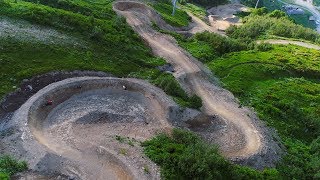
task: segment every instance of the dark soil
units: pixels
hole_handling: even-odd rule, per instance
[[[86,71],[74,71],[70,72],[58,71],[54,71],[56,72],[52,72],[37,76],[34,77],[30,79],[26,79],[22,81],[19,88],[15,91],[11,93],[10,93],[3,98],[0,103],[0,116],[5,113],[12,112],[16,110],[26,101],[34,94],[38,92],[39,90],[52,83],[60,81],[69,78],[86,76],[107,77],[115,77],[112,75],[104,72]]]

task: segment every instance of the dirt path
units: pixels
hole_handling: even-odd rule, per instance
[[[120,14],[126,17],[127,21],[152,49],[154,54],[165,59],[169,62],[173,64],[176,70],[175,76],[179,81],[183,85],[194,93],[201,97],[203,101],[203,111],[209,114],[218,116],[224,120],[227,125],[219,131],[219,140],[214,141],[220,145],[221,152],[230,158],[246,158],[258,153],[259,153],[263,145],[263,138],[254,122],[256,117],[250,110],[240,107],[236,99],[231,93],[217,85],[217,82],[214,82],[211,74],[204,66],[185,51],[177,45],[176,41],[171,37],[160,33],[152,29],[150,25],[150,17],[145,13],[140,13],[148,10],[149,12],[150,8],[141,3],[133,2],[127,2],[119,1],[114,4],[114,9]]]
[[[299,46],[311,49],[320,50],[320,46],[314,44],[297,41],[287,40],[277,40],[269,39],[271,40],[267,40],[257,41],[257,43],[261,43],[261,42],[273,44],[281,44],[286,45],[290,44]]]

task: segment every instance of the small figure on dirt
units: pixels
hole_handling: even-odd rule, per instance
[[[53,100],[49,99],[49,101],[48,99],[45,105],[47,106],[51,106],[53,104]]]
[[[127,87],[123,85],[122,88],[123,86],[123,90],[127,90]]]

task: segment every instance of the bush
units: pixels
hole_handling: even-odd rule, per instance
[[[0,157],[0,175],[4,177],[11,176],[19,172],[20,172],[24,171],[28,169],[27,164],[25,161],[18,161],[15,159],[7,155],[5,155]]]
[[[263,173],[249,168],[235,165],[232,164],[219,154],[216,146],[208,144],[192,132],[179,129],[174,129],[171,135],[161,134],[148,141],[143,142],[144,151],[147,156],[161,167],[161,174],[164,179],[249,179],[262,179]],[[266,172],[270,179],[278,177],[277,170]]]
[[[303,27],[303,26],[295,24],[286,16],[280,11],[274,11],[268,14],[264,14],[263,9],[262,12],[259,11],[248,16],[244,18],[244,24],[238,27],[234,26],[229,27],[226,32],[228,36],[237,39],[249,39],[254,40],[262,36],[269,35],[274,35],[283,37],[301,39],[310,41],[317,42],[320,36],[317,32],[311,29]]]
[[[262,51],[263,52],[268,51],[273,49],[273,46],[271,44],[267,43],[263,43],[259,44],[256,44],[256,47],[255,47],[258,51]]]
[[[214,33],[204,32],[202,33],[197,33],[194,38],[198,41],[206,42],[207,43],[211,46],[212,50],[216,52],[216,54],[221,55],[232,52],[234,52],[248,49],[247,45],[237,40],[225,37],[222,36]]]
[[[165,91],[168,95],[173,96],[175,101],[181,106],[184,107],[188,107],[196,109],[198,109],[202,106],[202,102],[201,98],[195,95],[188,97],[188,96],[184,90],[182,89],[180,85],[174,77],[170,74],[161,74],[155,79],[151,81],[151,82]]]
[[[4,173],[0,173],[0,179],[3,180],[9,180],[10,179],[9,175]]]

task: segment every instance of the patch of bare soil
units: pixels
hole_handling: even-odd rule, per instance
[[[209,16],[208,16],[211,27],[216,29],[219,31],[224,31],[229,27],[232,25],[240,25],[242,24],[240,18],[236,16],[235,15],[239,12],[246,12],[250,10],[245,6],[241,4],[225,4],[227,5],[222,5],[208,9],[207,11],[209,14]]]
[[[84,71],[74,71],[70,72],[56,71],[57,72],[52,72],[34,77],[30,79],[27,79],[23,80],[19,87],[16,91],[11,93],[7,95],[1,100],[0,105],[0,115],[5,113],[12,112],[16,110],[34,94],[39,91],[39,90],[52,83],[60,81],[64,79],[75,77],[88,76],[105,77],[109,77],[113,75],[105,73],[104,72]]]

